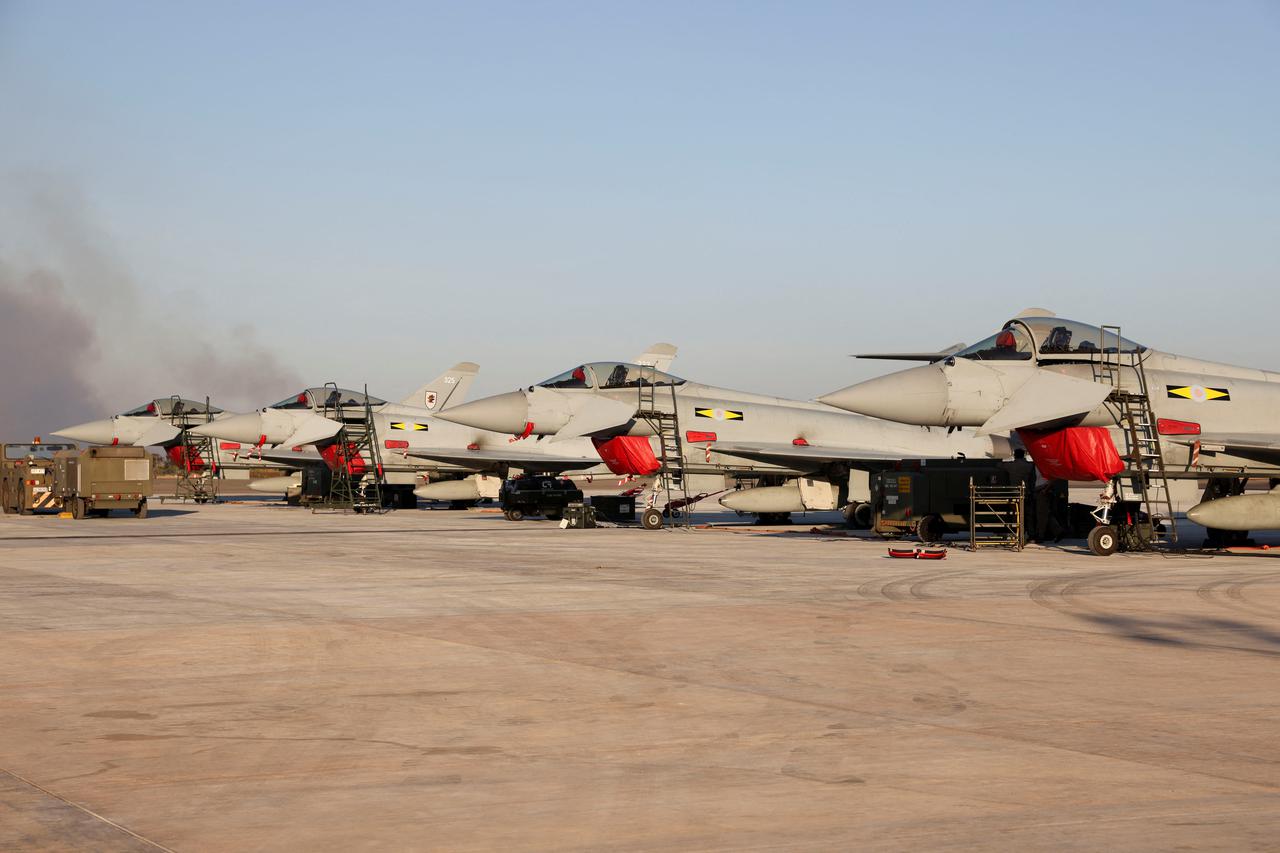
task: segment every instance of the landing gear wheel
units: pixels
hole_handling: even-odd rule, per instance
[[[939,515],[927,515],[920,520],[917,526],[916,533],[922,543],[933,543],[940,542],[945,531],[945,524]]]
[[[661,529],[663,525],[663,515],[661,511],[656,508],[651,507],[644,510],[641,516],[641,526],[645,529],[652,530]]]
[[[847,505],[844,512],[847,528],[852,529],[869,529],[873,523],[871,504],[864,502]]]
[[[515,508],[504,510],[504,516],[509,520],[515,522],[521,521],[524,517],[524,513],[522,509]]]
[[[1110,526],[1100,525],[1093,528],[1088,535],[1087,542],[1091,552],[1099,556],[1111,556],[1118,548],[1119,542],[1116,530]]]

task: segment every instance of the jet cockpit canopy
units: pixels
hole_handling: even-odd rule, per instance
[[[1145,347],[1117,335],[1115,331],[1088,324],[1052,316],[1031,316],[1010,320],[997,334],[955,353],[956,357],[987,361],[1045,359],[1089,357],[1103,353],[1139,353],[1145,351]]]
[[[543,382],[538,386],[553,389],[605,389],[634,388],[644,384],[663,386],[682,385],[685,380],[647,366],[616,362],[599,362],[581,365]]]
[[[168,417],[187,414],[218,414],[224,411],[217,407],[209,405],[202,401],[197,401],[181,398],[163,398],[154,400],[123,413],[123,416],[155,416]]]
[[[372,406],[384,405],[386,401],[360,391],[326,386],[306,389],[269,407],[276,409],[311,409],[320,410],[328,408],[364,406],[366,401]]]

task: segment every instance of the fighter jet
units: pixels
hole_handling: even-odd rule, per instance
[[[379,449],[387,483],[398,506],[410,506],[412,497],[466,504],[485,497],[496,497],[500,481],[513,469],[555,473],[605,468],[589,442],[555,446],[530,441],[513,448],[510,437],[441,420],[439,414],[463,400],[479,368],[474,363],[462,362],[397,403],[332,386],[307,389],[290,398],[253,413],[225,418],[192,431],[243,444],[248,453],[300,466],[334,466],[337,435],[346,422],[364,419],[366,398],[380,444]],[[638,358],[652,364],[669,364],[676,351],[672,346],[659,343]],[[254,482],[254,486],[265,491],[295,491],[301,486],[298,478]],[[305,456],[306,446],[317,447]],[[429,481],[417,486],[419,478]]]
[[[118,415],[57,430],[53,435],[88,444],[108,445],[159,446],[174,465],[202,468],[211,460],[191,458],[196,452],[182,437],[196,426],[236,417],[209,403],[173,396],[154,399]],[[245,476],[251,465],[240,460],[225,448],[214,448],[218,467],[227,470],[242,470]]]
[[[900,358],[930,363],[859,383],[818,398],[841,409],[910,424],[949,427],[977,426],[979,435],[1016,428],[1056,436],[1069,427],[1109,427],[1115,435],[1128,432],[1122,398],[1145,399],[1150,406],[1134,429],[1151,431],[1147,447],[1126,447],[1125,457],[1131,467],[1157,452],[1169,478],[1211,478],[1204,502],[1188,512],[1188,517],[1212,528],[1235,530],[1259,529],[1280,524],[1280,494],[1238,496],[1247,476],[1280,477],[1280,442],[1274,417],[1280,409],[1280,373],[1218,363],[1151,349],[1121,336],[1119,327],[1100,327],[1060,318],[1040,309],[1028,309],[982,342],[953,352],[909,354]],[[1035,459],[1043,474],[1057,461],[1042,457]],[[890,353],[862,357],[893,358]]]
[[[771,516],[809,509],[835,509],[843,506],[850,468],[916,458],[1005,458],[1012,454],[1007,438],[908,427],[838,411],[827,405],[730,390],[687,381],[659,369],[623,362],[586,362],[536,385],[457,406],[439,415],[440,419],[518,437],[549,436],[552,444],[589,438],[615,474],[651,475],[661,467],[654,449],[660,429],[646,412],[660,410],[679,427],[681,476],[687,482],[701,476],[764,479],[766,487],[739,491],[720,500],[728,508]]]

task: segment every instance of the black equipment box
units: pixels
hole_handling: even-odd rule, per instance
[[[590,504],[599,519],[617,524],[636,523],[636,508],[634,496],[626,495],[593,495],[590,499]]]

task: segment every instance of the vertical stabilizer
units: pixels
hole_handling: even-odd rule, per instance
[[[660,372],[667,372],[677,353],[677,347],[667,343],[655,343],[649,347],[647,351],[636,358],[634,363],[653,367]]]
[[[463,362],[455,365],[414,392],[402,401],[403,404],[439,411],[450,406],[457,405],[464,400],[479,369],[477,363]]]

